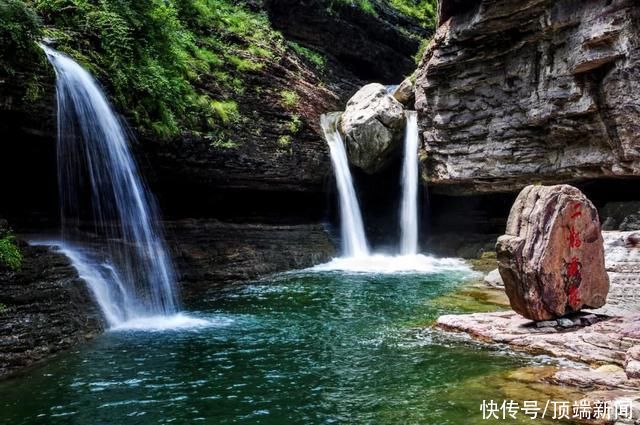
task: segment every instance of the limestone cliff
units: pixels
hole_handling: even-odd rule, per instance
[[[533,0],[519,1],[481,0],[463,1],[443,0],[440,9],[440,25],[417,70],[416,101],[425,147],[423,155],[425,177],[438,192],[455,193],[515,191],[533,182],[563,182],[588,178],[640,176],[640,11],[640,5],[632,0]]]

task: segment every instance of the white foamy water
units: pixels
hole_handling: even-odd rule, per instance
[[[360,273],[383,274],[413,273],[428,274],[457,271],[464,272],[473,273],[471,269],[463,260],[455,258],[439,258],[418,254],[414,255],[396,256],[391,256],[379,254],[375,254],[366,257],[352,258],[343,257],[334,259],[330,262],[313,267],[307,270],[317,272],[336,271]]]
[[[194,330],[211,327],[220,326],[225,326],[231,322],[227,320],[208,320],[187,315],[183,313],[177,313],[177,314],[165,316],[160,315],[156,316],[142,317],[124,322],[110,328],[110,331],[149,331],[156,332],[181,330]]]

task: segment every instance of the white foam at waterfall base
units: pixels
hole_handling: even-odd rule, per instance
[[[157,332],[181,330],[179,331],[201,329],[216,326],[225,326],[229,321],[217,320],[208,320],[191,316],[183,313],[177,313],[177,314],[165,316],[160,315],[154,316],[136,318],[119,324],[110,328],[109,331],[146,331]]]
[[[344,257],[336,258],[326,263],[310,268],[309,271],[319,272],[336,271],[356,273],[387,274],[399,274],[403,273],[418,274],[432,274],[448,272],[461,272],[470,274],[474,273],[468,265],[463,260],[455,258],[439,258],[420,254],[392,256],[380,254],[373,254],[373,255],[357,257]]]
[[[166,315],[148,314],[146,310],[139,308],[131,298],[127,298],[121,281],[115,268],[105,259],[88,247],[74,245],[54,239],[34,237],[29,240],[30,245],[45,246],[50,246],[67,256],[78,273],[78,276],[86,282],[108,325],[108,330],[113,331],[135,330],[140,331],[159,331],[199,329],[207,327],[225,325],[229,320],[199,318],[183,313],[178,313]],[[122,309],[127,309],[131,316],[126,320],[120,320],[123,314]]]

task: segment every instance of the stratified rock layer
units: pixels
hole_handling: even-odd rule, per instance
[[[518,313],[531,320],[549,320],[586,307],[598,308],[605,304],[609,288],[609,280],[605,269],[603,240],[597,211],[591,202],[577,189],[568,185],[551,186],[527,186],[520,194],[513,205],[507,224],[506,234],[498,238],[497,249],[499,268],[511,306]]]
[[[521,1],[475,0],[453,7],[445,0],[442,22],[417,71],[416,104],[427,149],[425,175],[434,190],[455,193],[514,191],[532,182],[557,183],[573,179],[609,176],[640,176],[640,8],[634,0],[597,0],[585,2],[570,0],[531,0]]]
[[[341,130],[344,135],[350,163],[371,174],[383,168],[402,139],[405,117],[403,106],[397,99],[389,94],[383,84],[373,83],[364,86],[349,100],[341,120]]]
[[[20,248],[24,258],[20,271],[13,271],[0,265],[0,302],[4,307],[0,313],[0,376],[4,375],[42,360],[54,354],[92,338],[102,331],[103,323],[99,310],[85,282],[81,280],[67,257],[60,253],[54,252],[50,247],[21,244]]]

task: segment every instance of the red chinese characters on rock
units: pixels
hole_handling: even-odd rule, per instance
[[[577,255],[572,255],[568,262],[565,259],[565,270],[564,277],[569,303],[572,309],[577,310],[581,307],[580,293],[579,289],[582,279],[581,271],[582,265]],[[582,242],[579,232],[576,230],[575,223],[576,218],[581,217],[582,213],[581,209],[582,205],[578,203],[571,206],[571,213],[570,217],[572,221],[569,230],[569,235],[567,239],[571,251],[580,249]]]

